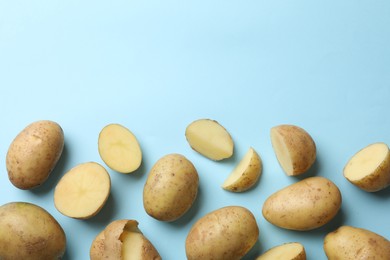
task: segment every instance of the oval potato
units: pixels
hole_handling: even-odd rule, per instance
[[[18,134],[9,147],[6,158],[6,166],[9,179],[14,186],[21,189],[31,189],[40,185],[45,182],[57,163],[62,153],[64,145],[64,135],[62,129],[56,122],[45,120],[32,123],[25,128]]]
[[[30,203],[20,202],[11,202],[0,207],[0,259],[27,259],[31,260],[54,259],[61,259],[65,252],[66,246],[66,237],[63,229],[50,213],[38,206]]]
[[[204,259],[222,259],[227,260],[240,259],[249,252],[249,251],[255,244],[259,236],[259,229],[254,216],[248,209],[240,206],[229,206],[218,209],[207,214],[198,220],[191,228],[187,236],[185,245],[187,260]]]
[[[256,258],[256,260],[306,260],[306,253],[304,248],[303,245],[297,242],[293,242],[291,243],[287,243],[277,246],[274,247],[268,250],[263,254]]]
[[[385,260],[390,259],[390,241],[380,235],[368,230],[350,226],[342,226],[326,235],[324,241],[324,250],[329,260],[343,259],[346,260],[362,260],[366,259]]]
[[[163,221],[173,221],[179,218],[189,210],[196,198],[198,190],[199,182],[198,174],[193,164],[183,156],[179,154],[169,154],[158,160],[152,168],[149,174],[143,190],[143,202],[145,211],[155,219]]]
[[[276,192],[266,199],[263,206],[262,213],[266,220],[275,225],[282,228],[301,231],[314,229],[324,225],[330,221],[337,213],[341,207],[342,199],[341,194],[337,186],[332,182],[326,178],[322,177],[310,177],[288,186]]]

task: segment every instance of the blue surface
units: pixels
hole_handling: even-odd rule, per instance
[[[184,241],[192,224],[203,215],[222,206],[243,205],[255,214],[260,230],[259,241],[245,259],[251,259],[273,246],[292,241],[303,242],[309,259],[326,259],[322,246],[324,236],[342,224],[352,225],[372,230],[390,239],[390,188],[371,195],[349,184],[342,175],[342,168],[353,154],[370,143],[379,141],[390,144],[390,101],[390,1],[173,1],[16,1],[0,1],[0,115],[1,121],[0,170],[0,205],[12,201],[29,201],[44,207],[61,223],[67,235],[68,245],[65,259],[89,259],[89,247],[95,235],[114,219],[127,218],[139,220],[140,228],[156,247],[164,259],[185,259]],[[318,175],[329,178],[340,187],[343,197],[342,209],[334,220],[322,228],[308,232],[297,232],[280,229],[267,222],[261,214],[262,203],[270,194],[302,178],[287,177],[282,171],[273,152],[269,135],[270,128],[281,123],[296,124],[306,129],[315,140],[318,150],[316,165],[303,177]],[[134,175],[123,175],[109,170],[112,180],[112,191],[108,202],[98,215],[88,220],[76,220],[61,215],[54,207],[53,190],[60,177],[76,164],[88,161],[103,163],[98,154],[97,140],[100,130],[108,123],[119,123],[129,128],[138,138],[144,153],[143,166]],[[8,180],[5,165],[6,152],[13,139],[27,124],[40,119],[50,119],[58,122],[64,129],[66,141],[64,153],[56,169],[44,185],[32,191],[17,190]],[[171,224],[154,220],[145,213],[142,203],[142,190],[149,170],[161,156],[174,152],[183,154],[195,164],[200,176],[199,196],[190,211],[181,219]],[[235,144],[234,158],[221,162],[213,162],[192,151],[184,137],[185,126],[199,117],[218,120],[232,134]],[[260,181],[254,189],[241,194],[232,194],[221,189],[220,185],[245,153],[252,145],[262,157],[264,168]]]

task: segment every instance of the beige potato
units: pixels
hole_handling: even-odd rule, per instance
[[[287,243],[277,246],[274,247],[270,249],[263,254],[256,258],[256,260],[306,260],[306,253],[304,248],[302,244],[295,242],[291,243]]]
[[[346,179],[353,184],[358,187],[368,192],[374,192],[382,190],[390,186],[390,151],[388,147],[385,143],[374,143],[364,148],[355,154],[348,162],[344,168],[343,172]]]
[[[286,174],[290,176],[296,176],[304,173],[314,164],[316,157],[316,146],[311,136],[303,129],[297,126],[291,125],[279,125],[271,128],[271,140],[274,151],[280,165]]]
[[[103,166],[94,162],[88,162],[80,164],[73,168],[64,175],[56,186],[54,193],[54,203],[59,212],[66,216],[78,219],[87,219],[96,215],[104,205],[109,197],[111,185],[110,176]]]
[[[364,260],[369,259],[382,260],[386,260],[390,259],[390,241],[380,235],[368,230],[350,226],[341,226],[336,230],[326,235],[324,241],[324,250],[329,260],[335,260],[339,259],[348,260]]]
[[[163,221],[172,221],[176,220],[185,214],[190,208],[196,199],[199,185],[199,176],[193,164],[186,158],[182,155],[178,154],[170,154],[163,157],[156,162],[152,168],[149,174],[143,190],[143,204],[146,212],[155,219]]]
[[[187,126],[185,133],[186,138],[192,149],[196,151],[206,157],[213,160],[217,161],[225,159],[231,157],[233,154],[234,145],[233,140],[230,135],[224,127],[220,125],[217,121],[209,119],[200,119],[193,122]]]
[[[30,203],[20,202],[11,202],[0,207],[0,259],[4,260],[23,259],[33,260],[52,259],[61,259],[65,252],[66,248],[66,237],[63,229],[50,213],[38,206]]]
[[[18,134],[9,147],[6,158],[6,166],[9,179],[14,186],[21,189],[31,189],[40,185],[45,182],[56,165],[62,153],[64,145],[64,134],[62,129],[56,122],[45,120],[35,122],[29,125]]]
[[[292,230],[304,231],[314,229],[324,225],[330,221],[337,213],[341,207],[342,199],[341,194],[337,186],[329,180],[323,177],[310,177],[288,186],[278,191],[267,198],[263,205],[262,213],[266,220],[279,227]]]
[[[112,222],[100,233],[97,236],[92,243],[90,250],[90,260],[101,260],[105,259],[116,260],[157,260],[161,258],[157,250],[152,244],[142,233],[138,227],[138,222],[134,220],[117,220]]]
[[[248,209],[238,206],[229,206],[218,209],[207,214],[198,220],[191,228],[187,236],[185,245],[186,255],[188,260],[203,259],[201,260],[214,259],[222,259],[227,260],[240,259],[248,253],[250,249],[254,246],[259,236],[259,229],[254,216]]]
[[[247,190],[251,188],[258,180],[261,174],[262,168],[262,162],[260,157],[256,151],[251,147],[246,154],[232,172],[222,185],[223,189],[233,192],[242,192]]]
[[[107,165],[107,166],[116,171],[122,173],[129,173],[133,172],[139,168],[141,164],[142,160],[142,152],[138,141],[133,133],[129,130],[123,126],[118,124],[110,124],[103,128],[99,135],[98,142],[98,147],[99,153],[102,159]]]

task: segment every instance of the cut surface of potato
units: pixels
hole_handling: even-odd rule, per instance
[[[305,250],[302,244],[295,242],[293,243],[288,243],[274,247],[270,249],[260,256],[255,259],[257,260],[304,260],[306,259],[306,255]]]
[[[389,149],[387,145],[383,143],[374,143],[364,148],[355,154],[348,162],[344,168],[344,175],[347,180],[364,190],[371,192],[382,190],[390,185],[390,153]]]
[[[142,160],[142,152],[139,144],[136,138],[132,132],[126,128],[121,125],[117,124],[110,124],[103,128],[99,135],[98,143],[98,147],[99,153],[102,159],[107,165],[107,166],[116,171],[122,173],[129,173],[133,172],[139,168],[141,164]]]
[[[208,119],[201,119],[193,122],[189,125],[186,129],[185,135],[188,142],[193,149],[204,156],[208,158],[216,161],[228,158],[232,156],[234,146],[233,141],[230,135],[225,128],[216,121]]]
[[[252,148],[250,148],[243,158],[232,172],[225,181],[222,186],[223,189],[234,192],[240,192],[245,191],[252,187],[258,180],[261,174],[262,168],[262,164],[261,159],[257,152]]]
[[[279,125],[271,128],[271,140],[273,148],[280,165],[286,174],[290,176],[294,176],[302,174],[310,168],[316,159],[316,146],[311,136],[303,129],[297,126],[291,125]]]
[[[123,242],[122,249],[122,259],[129,260],[142,260],[142,248],[144,241],[144,237],[141,233],[124,231],[121,236]]]
[[[86,219],[96,215],[104,205],[109,195],[111,186],[109,174],[107,172],[104,167],[103,167],[97,163],[91,162],[87,162],[79,165],[73,168],[63,176],[55,188],[54,199],[55,207],[64,215],[74,218]]]

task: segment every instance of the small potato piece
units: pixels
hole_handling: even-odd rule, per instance
[[[186,158],[179,154],[169,154],[159,159],[152,168],[149,174],[143,190],[143,204],[146,212],[152,217],[161,221],[172,221],[176,220],[185,214],[189,210],[196,198],[198,190],[199,182],[198,174],[193,164]]]
[[[233,153],[234,146],[233,141],[230,135],[224,127],[220,125],[217,121],[208,119],[201,119],[193,122],[187,126],[185,134],[187,140],[191,147],[196,151],[209,159],[217,161],[225,159],[231,157]]]
[[[64,215],[78,219],[87,219],[97,214],[104,205],[108,198],[111,186],[110,177],[104,167],[97,163],[93,162],[88,162],[79,165],[73,168],[63,176],[55,188],[54,199],[55,207]]]
[[[99,135],[98,143],[98,147],[99,153],[102,159],[107,165],[107,166],[116,171],[122,173],[129,173],[133,172],[139,168],[141,164],[142,160],[142,152],[139,144],[136,138],[132,132],[126,128],[121,125],[117,124],[110,124],[103,128]]]
[[[324,225],[330,221],[337,213],[341,207],[342,199],[341,194],[337,186],[329,180],[323,177],[310,177],[288,186],[276,192],[266,199],[263,206],[262,213],[266,220],[279,227],[292,230],[304,231],[314,229]]]
[[[160,255],[151,243],[141,232],[138,227],[138,222],[134,220],[117,220],[112,222],[96,237],[91,246],[90,253],[90,260],[101,260],[105,259],[118,260],[150,260],[148,259],[156,260],[161,259]]]
[[[387,145],[383,143],[374,143],[364,148],[354,155],[348,162],[344,168],[344,175],[347,180],[356,186],[368,192],[374,192],[379,191],[386,188],[390,185],[390,151]]]
[[[302,244],[295,242],[293,243],[288,243],[274,247],[270,249],[260,256],[255,259],[257,260],[306,260],[306,253],[304,248]]]
[[[229,260],[240,259],[247,254],[257,241],[259,236],[259,229],[254,216],[248,209],[238,206],[229,206],[218,209],[207,214],[198,220],[191,228],[187,236],[185,246],[187,259],[190,260],[200,259],[204,260],[211,259],[220,259]]]
[[[62,129],[56,122],[45,120],[35,122],[29,125],[18,134],[9,147],[6,158],[6,166],[9,179],[14,186],[24,190],[31,189],[40,185],[45,182],[56,165],[62,153],[64,145],[64,134]]]
[[[52,259],[61,259],[65,252],[66,246],[66,237],[63,229],[50,213],[38,206],[30,203],[20,202],[11,202],[0,207],[0,259],[4,260],[23,259],[33,260]]]
[[[349,226],[341,226],[336,230],[326,235],[324,241],[324,250],[329,260],[335,260],[339,259],[348,260],[364,260],[368,259],[383,260],[390,260],[390,241],[383,237],[371,231],[365,229]]]
[[[258,180],[261,174],[262,168],[262,162],[260,157],[256,151],[251,147],[246,154],[229,176],[225,181],[222,186],[223,189],[233,192],[242,192],[247,190],[251,188]]]
[[[297,126],[291,125],[279,125],[271,128],[271,140],[273,148],[280,165],[286,174],[290,176],[294,176],[302,174],[308,170],[314,164],[316,157],[316,146],[311,136],[303,129]]]

